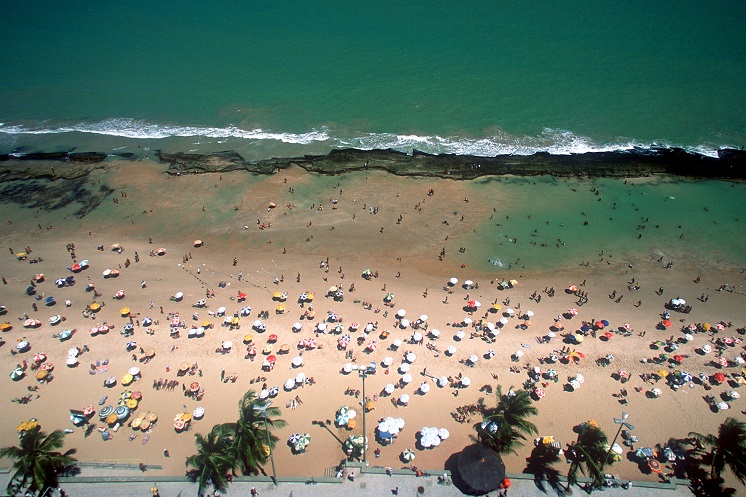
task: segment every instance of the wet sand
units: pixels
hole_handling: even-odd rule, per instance
[[[185,457],[194,452],[193,432],[206,433],[213,424],[236,419],[237,403],[247,389],[260,390],[259,376],[282,391],[273,401],[287,422],[275,452],[278,473],[289,475],[320,475],[344,457],[337,441],[362,432],[361,421],[353,431],[311,423],[331,419],[340,405],[357,406],[361,399],[345,394],[347,389],[362,390],[360,377],[340,373],[347,360],[332,333],[316,337],[320,348],[303,352],[303,367],[291,368],[299,339],[314,337],[313,328],[333,310],[344,324],[378,322],[378,329],[357,345],[361,331],[352,332],[351,350],[358,364],[378,363],[378,372],[366,379],[366,394],[381,396],[367,418],[370,465],[399,467],[402,449],[415,449],[417,467],[436,469],[468,443],[477,415],[460,424],[453,416],[459,406],[495,402],[482,386],[522,387],[529,367],[554,368],[561,381],[548,383],[535,420],[541,435],[551,435],[564,444],[573,440],[572,427],[593,417],[611,438],[616,428],[611,418],[627,410],[641,446],[653,446],[692,431],[713,432],[729,413],[741,413],[740,399],[732,402],[732,410],[714,413],[702,397],[733,389],[726,384],[707,390],[693,382],[674,391],[659,381],[660,399],[645,396],[653,387],[638,376],[657,371],[661,366],[639,362],[663,352],[649,348],[653,340],[683,337],[681,327],[696,323],[733,323],[715,336],[700,334],[675,352],[686,356],[680,370],[711,375],[720,369],[710,363],[714,354],[699,355],[694,350],[715,337],[733,336],[744,326],[743,279],[736,262],[663,257],[649,251],[609,257],[608,252],[561,271],[486,267],[469,259],[474,232],[488,222],[496,202],[508,212],[517,187],[503,184],[480,189],[471,183],[446,180],[402,178],[375,171],[317,178],[296,167],[268,177],[234,173],[165,177],[163,167],[145,162],[111,166],[93,172],[90,180],[110,185],[116,193],[82,220],[72,215],[73,206],[49,213],[5,205],[0,232],[4,284],[0,292],[12,330],[2,333],[6,344],[0,349],[5,371],[43,351],[55,365],[53,381],[40,386],[32,373],[21,381],[2,380],[6,406],[0,445],[14,444],[16,424],[35,416],[45,430],[71,428],[68,411],[97,403],[104,396],[115,403],[124,387],[104,388],[103,381],[112,374],[119,380],[136,363],[143,377],[127,388],[144,393],[139,410],[156,411],[160,418],[144,445],[144,434],[123,425],[106,443],[97,432],[85,439],[80,428],[66,438],[66,447],[76,447],[80,460],[112,460],[163,465],[163,474],[183,474]],[[525,321],[512,317],[493,343],[470,337],[472,326],[453,326],[468,317],[478,322],[493,302],[510,298],[510,307],[534,311],[529,329],[516,328]],[[539,343],[558,315],[576,306],[580,315],[562,321],[566,331],[579,329],[583,321],[606,319],[614,331],[627,322],[635,330],[629,337],[616,332],[609,341],[589,336],[581,345],[563,344],[560,332],[550,343]],[[427,313],[429,330],[440,329],[440,338],[387,350],[394,338],[407,342],[414,330],[397,327],[396,310],[404,308],[412,319]],[[273,352],[288,343],[291,352],[279,356],[272,372],[261,371],[261,352],[254,361],[247,360],[243,336],[249,332],[260,351],[271,333],[279,336]],[[403,417],[407,424],[392,445],[381,446],[373,440],[377,419],[388,416]],[[190,329],[206,318],[215,324],[202,339],[189,339],[183,328],[178,339],[170,338],[167,313],[178,313]],[[406,350],[418,355],[411,367],[412,382],[389,397],[380,394],[385,385],[401,379],[397,369]],[[434,449],[416,449],[415,436],[423,425],[449,429],[450,437]],[[184,396],[180,386],[171,391],[152,389],[158,378],[190,383],[198,380],[206,391],[201,402]],[[139,321],[148,316],[159,321],[152,336],[136,325],[132,338],[119,333],[128,321],[117,312],[126,305]],[[90,268],[75,275],[76,286],[56,289],[53,281],[71,274],[68,244],[74,242],[77,260],[89,259]],[[671,313],[672,328],[657,330],[666,301],[679,295],[694,306],[690,314]],[[541,365],[538,360],[565,346],[585,354],[580,364]],[[205,407],[206,417],[177,434],[170,420],[185,408]],[[240,318],[240,329],[229,330],[218,317],[207,315],[224,306],[230,316],[246,305],[252,306],[251,316]],[[23,293],[35,273],[45,273],[46,281],[38,284],[38,295],[55,296],[58,305],[50,308]],[[155,359],[146,364],[133,361],[124,344],[131,339],[144,349],[156,349]],[[94,283],[106,306],[91,319],[81,315],[94,296],[84,290],[87,283]],[[440,388],[422,371],[433,376],[469,376],[469,388]],[[295,432],[312,434],[308,452],[294,456],[285,442]],[[625,478],[656,480],[625,459],[611,470]],[[522,472],[531,442],[505,461],[509,472]],[[301,371],[317,382],[285,393],[283,383]],[[580,307],[564,288],[584,282],[590,301]],[[77,369],[64,366],[68,348],[88,346]],[[310,305],[295,302],[303,292],[314,292],[315,319],[300,319]],[[204,376],[177,377],[176,368],[183,362],[197,363]],[[29,386],[39,386],[39,398],[23,406],[9,400],[28,394]],[[42,262],[18,261],[13,254],[27,245]],[[564,391],[563,385],[578,372],[586,378],[577,392]],[[276,314],[275,290],[289,294],[285,314]],[[260,310],[269,311],[263,334],[250,329]],[[116,327],[106,335],[90,336],[89,328],[104,321]],[[14,356],[10,352],[21,336],[31,341],[31,350]],[[24,329],[19,318],[25,313],[43,322],[38,329]],[[324,296],[333,284],[346,290],[343,303]],[[109,359],[109,372],[89,375],[90,364]],[[215,291],[205,310],[191,307],[209,289]],[[64,343],[51,335],[74,328],[79,331]],[[611,376],[621,368],[633,376],[625,385]],[[234,342],[229,355],[214,352],[225,339]],[[611,352],[615,358],[609,367],[596,366],[595,361]],[[744,348],[738,343],[722,355],[732,361]],[[103,279],[102,270],[122,267],[120,277]],[[500,291],[496,284],[503,280],[517,279],[515,288]],[[468,300],[480,300],[482,308],[471,313],[463,308]],[[412,397],[406,407],[391,402],[404,392]],[[394,359],[388,375],[380,363],[387,355]],[[67,319],[55,327],[47,319],[57,313]],[[423,381],[432,385],[427,395],[415,393]],[[379,275],[366,281],[361,275],[367,267]],[[393,307],[383,306],[386,293],[395,294]],[[303,402],[295,408],[286,407],[297,394]],[[374,338],[378,346],[374,353],[363,350]],[[462,287],[466,279],[479,283],[479,289]],[[164,256],[147,255],[161,246],[167,250]],[[626,405],[614,395],[627,388]],[[490,312],[485,319],[496,323],[502,315]],[[480,358],[474,366],[464,362],[474,353]],[[177,292],[185,293],[180,303],[168,299]],[[221,370],[238,380],[221,382]],[[467,333],[463,341],[453,338],[459,328]],[[124,246],[121,254],[109,249],[115,242]],[[458,350],[452,357],[443,353],[451,344]],[[235,300],[240,290],[248,295],[245,303]],[[300,333],[291,331],[295,321],[304,324]],[[518,349],[525,354],[517,362],[510,358]],[[737,291],[716,291],[724,282]],[[740,373],[740,367],[726,367],[723,373]],[[125,291],[123,300],[112,299],[117,290]],[[451,288],[446,285],[452,276],[460,281]],[[641,289],[628,290],[633,277]],[[204,247],[194,248],[194,239],[204,240]],[[385,329],[391,333],[385,340],[377,336]],[[708,293],[707,303],[695,300]],[[541,302],[529,299],[537,291]],[[554,287],[553,298],[543,291]]]

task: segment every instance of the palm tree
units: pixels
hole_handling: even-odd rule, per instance
[[[709,463],[711,468],[710,478],[714,480],[720,479],[722,473],[727,465],[742,484],[746,483],[746,422],[739,421],[729,416],[719,427],[717,436],[712,434],[704,435],[693,432],[688,434],[699,442],[712,448],[708,456]]]
[[[265,408],[266,402],[262,400],[257,399],[256,394],[253,390],[248,390],[239,403],[239,419],[233,423],[227,423],[220,425],[222,433],[232,438],[231,446],[236,467],[245,475],[254,474],[261,470],[261,465],[266,463],[271,450],[279,439],[271,434],[271,429],[278,429],[286,426],[286,421],[275,417],[280,415],[280,408],[273,407]]]
[[[189,471],[189,476],[198,483],[200,495],[210,482],[217,491],[223,491],[228,483],[226,476],[229,471],[233,468],[235,463],[231,453],[230,441],[223,433],[220,425],[215,425],[205,438],[199,433],[195,434],[195,443],[197,447],[197,454],[190,456],[186,459],[186,465],[194,467],[194,470]]]
[[[19,446],[13,446],[0,448],[0,458],[5,457],[14,460],[13,467],[15,471],[10,480],[6,490],[10,495],[14,495],[16,487],[21,488],[30,481],[28,489],[41,493],[47,488],[56,486],[58,474],[68,470],[77,460],[71,456],[77,451],[74,449],[70,449],[63,453],[56,451],[63,446],[65,434],[60,430],[55,430],[48,435],[37,426],[29,431],[22,432],[19,438]]]
[[[526,436],[539,433],[537,427],[526,418],[536,415],[538,411],[533,402],[528,391],[522,390],[514,391],[511,387],[507,394],[502,394],[502,387],[498,385],[496,393],[498,403],[494,409],[486,410],[483,417],[483,423],[477,426],[477,430],[480,440],[493,448],[502,454],[515,453],[515,447],[523,445],[522,441],[526,439]]]
[[[570,463],[567,478],[567,490],[569,491],[572,485],[577,484],[579,471],[593,480],[592,487],[601,484],[603,479],[602,468],[602,464],[607,456],[608,438],[598,426],[587,422],[581,429],[578,435],[577,441],[568,446],[566,453]]]

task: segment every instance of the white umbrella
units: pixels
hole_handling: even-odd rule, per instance
[[[293,390],[295,387],[295,380],[294,378],[290,378],[285,382],[284,387],[284,389],[288,391]]]
[[[525,316],[527,316],[529,318],[533,316],[534,314],[534,312],[530,310],[529,310],[525,312]]]
[[[410,369],[410,364],[406,363],[402,363],[399,368],[399,370],[403,375],[403,373],[407,373]]]
[[[449,431],[445,428],[440,428],[438,431],[438,437],[442,440],[446,440],[450,435]]]
[[[728,391],[727,394],[730,399],[736,399],[740,398],[740,394],[734,390],[730,390],[732,391]]]
[[[395,339],[392,343],[392,347],[394,348],[398,348],[402,345],[402,341],[399,339]]]
[[[412,336],[412,341],[416,343],[417,343],[421,342],[423,338],[420,332],[414,332]]]
[[[428,393],[430,389],[430,385],[426,382],[424,382],[420,385],[419,390],[422,394]]]
[[[474,354],[472,354],[469,358],[469,360],[468,361],[473,364],[476,364],[478,361],[478,356]]]
[[[653,388],[651,392],[655,398],[659,397],[662,395],[662,391],[658,388]]]
[[[515,352],[514,355],[516,358],[520,358],[524,355],[523,351],[519,350]]]
[[[352,364],[350,363],[345,363],[342,369],[344,373],[350,373],[352,370]]]
[[[423,314],[419,317],[419,321],[423,322],[427,321],[428,317],[426,314]]]
[[[391,365],[393,362],[393,358],[389,356],[387,356],[382,360],[382,364],[387,367],[391,366]]]
[[[437,383],[440,388],[445,387],[449,382],[447,377],[446,376],[442,376],[438,378]]]
[[[406,314],[406,310],[404,309],[399,309],[396,314],[397,317],[401,318],[405,316]]]
[[[222,343],[222,347],[225,349],[231,349],[232,347],[232,342],[230,341],[223,341]]]
[[[74,348],[69,349],[67,353],[68,357],[76,357],[79,355],[80,351],[77,347],[72,347]]]
[[[393,384],[389,383],[390,384],[385,385],[384,389],[385,393],[390,395],[391,394],[394,392],[395,388]]]
[[[412,381],[412,377],[409,373],[405,373],[401,378],[402,382],[407,384],[411,382]]]
[[[402,328],[406,328],[408,327],[410,323],[408,319],[402,319],[400,322],[401,329]]]
[[[440,335],[440,331],[437,329],[431,329],[429,333],[432,338],[438,338]]]
[[[406,360],[407,362],[412,363],[416,360],[417,356],[412,352],[408,352],[406,355]]]
[[[708,344],[706,344],[701,347],[703,348],[701,348],[704,353],[709,353],[712,351],[712,347]]]
[[[302,325],[300,322],[296,322],[295,324],[294,322],[292,329],[296,332],[300,331],[302,329]]]
[[[509,322],[508,318],[505,317],[501,317],[499,321],[501,325],[505,325]]]
[[[131,367],[128,371],[129,374],[133,376],[136,376],[140,374],[140,368],[138,367]]]
[[[408,403],[410,399],[408,394],[405,393],[400,396],[399,401],[402,404],[406,404]]]
[[[373,331],[374,327],[375,326],[371,323],[368,323],[365,328],[365,332],[368,333],[372,331]]]
[[[68,356],[66,363],[69,366],[74,366],[78,364],[78,360],[76,357],[72,356]]]
[[[449,355],[454,355],[457,351],[456,347],[452,345],[451,346],[450,345],[446,351],[446,353]]]
[[[29,346],[29,342],[25,340],[21,340],[23,341],[18,342],[15,347],[18,350],[24,350]]]
[[[293,358],[291,362],[293,366],[298,367],[302,365],[303,361],[303,360],[302,356],[297,356]]]
[[[449,283],[452,285],[456,285],[458,283],[458,279],[454,277],[452,277],[451,279],[450,277]]]
[[[491,322],[487,322],[487,325],[486,325],[489,330],[494,331],[496,327],[495,323]]]
[[[727,403],[723,402],[718,402],[716,405],[716,407],[720,410],[728,410],[730,407]]]
[[[470,287],[473,285],[473,281],[471,280],[465,280],[464,283],[465,286]]]
[[[327,327],[326,323],[320,322],[322,323],[318,323],[317,326],[318,331],[323,332],[327,329]]]
[[[460,340],[464,338],[465,337],[465,333],[463,330],[459,330],[455,333],[455,337]]]
[[[516,313],[515,312],[513,308],[507,308],[504,312],[511,316]]]
[[[471,381],[468,377],[465,376],[461,378],[460,382],[462,386],[467,387],[470,385]]]
[[[303,384],[306,378],[306,376],[305,374],[301,372],[302,373],[298,373],[295,378],[295,382],[298,384]]]
[[[220,316],[226,313],[226,307],[219,307],[216,312],[217,315]]]
[[[471,324],[473,322],[471,318],[470,317],[466,317],[463,319],[463,323],[467,325]]]

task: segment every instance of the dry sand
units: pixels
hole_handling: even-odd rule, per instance
[[[320,348],[304,352],[302,369],[290,367],[299,339],[313,337],[312,328],[332,309],[346,324],[378,322],[378,329],[362,345],[377,339],[379,349],[369,354],[353,339],[350,347],[358,364],[379,363],[378,371],[366,380],[366,394],[379,394],[387,383],[397,383],[404,350],[416,352],[412,383],[389,397],[381,396],[367,420],[370,465],[399,467],[401,450],[415,447],[415,435],[423,425],[449,429],[451,436],[435,449],[416,450],[419,468],[441,469],[446,459],[468,443],[478,416],[459,424],[451,413],[483,397],[490,407],[496,398],[479,390],[484,385],[519,388],[528,378],[526,369],[565,345],[559,335],[550,343],[539,344],[535,338],[548,332],[558,314],[577,305],[562,289],[585,281],[590,300],[575,318],[563,321],[567,331],[577,329],[583,320],[607,319],[615,329],[628,321],[636,332],[628,338],[618,334],[608,341],[590,338],[574,348],[586,355],[579,365],[555,363],[560,382],[548,384],[535,421],[541,435],[552,435],[564,444],[575,438],[571,427],[593,417],[611,438],[617,430],[611,419],[627,410],[642,447],[694,432],[713,432],[728,414],[743,415],[737,399],[732,410],[713,414],[703,395],[719,395],[732,387],[719,385],[708,392],[694,383],[673,391],[660,382],[662,397],[650,400],[640,375],[661,369],[639,360],[659,354],[648,347],[653,340],[681,336],[680,327],[695,322],[733,322],[718,336],[735,336],[744,322],[743,294],[714,291],[723,283],[742,286],[744,276],[678,261],[674,271],[643,257],[632,267],[601,259],[572,271],[536,274],[505,271],[479,275],[438,254],[446,238],[458,240],[490,212],[469,183],[403,178],[372,172],[324,179],[329,189],[321,194],[309,190],[309,175],[298,168],[265,178],[239,173],[165,178],[159,166],[147,163],[114,164],[95,174],[115,189],[118,203],[101,207],[80,221],[62,212],[46,213],[6,206],[0,234],[3,284],[0,296],[13,330],[3,333],[3,371],[9,373],[17,363],[43,351],[55,366],[53,381],[40,386],[32,373],[20,381],[2,380],[3,415],[0,446],[15,444],[17,423],[35,416],[45,430],[71,428],[68,409],[80,409],[106,396],[114,404],[124,387],[105,388],[102,381],[112,374],[120,379],[133,364],[141,367],[143,378],[127,388],[144,392],[140,408],[160,414],[146,445],[142,431],[130,442],[131,427],[122,426],[107,443],[96,432],[86,439],[79,428],[65,440],[81,460],[111,460],[163,465],[163,474],[183,474],[185,457],[194,452],[193,432],[206,433],[213,424],[235,420],[238,400],[249,389],[261,389],[252,379],[266,375],[266,384],[282,389],[275,402],[289,426],[276,433],[280,438],[275,454],[278,473],[285,475],[320,475],[344,457],[337,440],[362,431],[320,427],[311,421],[332,419],[339,405],[355,406],[360,399],[344,394],[348,388],[362,390],[359,376],[339,372],[346,361],[334,335],[319,335]],[[515,329],[521,321],[512,317],[493,344],[467,337],[472,328],[452,326],[468,316],[477,321],[494,301],[509,298],[511,306],[535,312],[529,330]],[[395,312],[402,307],[412,319],[427,313],[429,328],[442,331],[439,340],[424,339],[441,352],[406,343],[397,351],[386,350],[395,337],[407,341],[413,330],[396,328]],[[291,353],[279,356],[273,372],[261,371],[261,358],[246,360],[242,337],[249,332],[260,350],[274,332]],[[192,327],[192,312],[216,324],[202,339],[170,338],[167,316],[159,311],[178,314]],[[677,351],[688,356],[681,369],[712,374],[718,369],[708,363],[714,356],[694,353],[711,338],[701,333]],[[377,419],[388,416],[405,418],[406,426],[392,445],[382,446],[372,440]],[[665,302],[680,294],[695,306],[690,314],[672,313],[673,328],[656,331]],[[76,286],[56,289],[53,281],[70,274],[67,243],[74,243],[78,260],[89,259],[91,268],[76,275]],[[202,402],[184,396],[180,386],[173,391],[152,389],[158,378],[201,383],[206,390]],[[149,316],[160,322],[153,336],[138,326],[130,339],[118,333],[129,320],[118,315],[124,305],[139,319]],[[47,280],[37,286],[39,294],[57,298],[56,307],[32,309],[33,298],[23,293],[34,273],[44,273]],[[207,415],[183,433],[176,433],[170,420],[184,408],[204,407]],[[231,331],[207,312],[226,306],[229,315],[250,304],[251,315],[240,319],[241,328]],[[436,375],[467,375],[472,381],[470,388],[439,388],[421,371]],[[306,453],[293,456],[285,442],[295,432],[308,432],[313,439]],[[157,354],[147,365],[134,362],[124,345],[129,339]],[[106,305],[92,320],[81,315],[94,297],[84,289],[93,282]],[[625,460],[611,470],[625,478],[655,480],[657,475],[642,475],[636,464]],[[295,302],[299,293],[315,292],[316,320],[300,320],[305,308]],[[533,444],[529,440],[516,456],[505,457],[508,472],[521,472]],[[281,385],[301,370],[317,382],[286,393]],[[77,369],[64,366],[67,349],[88,346]],[[197,363],[204,376],[176,377],[177,366],[183,362]],[[42,262],[19,261],[9,252],[29,245]],[[276,315],[272,293],[278,290],[288,292],[287,312]],[[37,384],[39,397],[24,406],[10,401]],[[567,378],[581,372],[586,380],[577,392],[563,391]],[[323,295],[332,284],[345,288],[345,302],[335,302]],[[250,329],[260,310],[269,310],[266,333]],[[88,329],[104,321],[117,327],[106,335],[90,336]],[[446,225],[440,221],[455,209],[466,214],[466,222]],[[24,329],[19,317],[25,313],[42,321],[39,329]],[[31,340],[30,352],[10,355],[20,336]],[[89,364],[109,359],[109,372],[89,375]],[[208,289],[215,290],[206,310],[191,307]],[[483,302],[481,310],[470,315],[463,309],[467,297]],[[51,335],[72,327],[78,330],[71,340],[62,343]],[[610,376],[621,368],[631,373],[632,379],[624,385]],[[498,290],[495,284],[503,278],[519,280],[515,289]],[[119,278],[103,279],[102,270],[122,266]],[[215,353],[223,340],[233,341],[231,354]],[[609,352],[616,358],[608,368],[594,363]],[[409,406],[396,406],[390,399],[409,393]],[[379,364],[388,355],[395,359],[388,375]],[[640,291],[626,290],[632,277],[643,282]],[[53,328],[47,319],[57,313],[67,319]],[[626,295],[620,304],[607,297],[614,289]],[[467,278],[479,283],[479,289],[465,290],[461,285]],[[427,395],[415,394],[423,380],[432,384]],[[449,295],[444,289],[450,276],[460,279]],[[383,306],[384,295],[395,293],[394,308]],[[740,344],[723,354],[731,360],[743,350]],[[615,395],[626,386],[628,403],[623,406]],[[303,401],[296,409],[285,407],[297,394]],[[367,267],[379,275],[366,281],[361,275]],[[480,357],[475,367],[463,363],[473,353]],[[168,252],[159,258],[147,255],[161,246]],[[240,290],[249,294],[245,304],[234,300]],[[239,379],[222,383],[222,369]],[[175,292],[185,292],[181,303],[168,300]],[[108,249],[115,242],[125,247],[121,255]],[[453,339],[458,328],[468,332],[463,341]],[[141,262],[124,267],[137,250]],[[452,344],[458,349],[452,358],[442,352]],[[529,299],[534,290],[543,296],[539,304]],[[518,349],[526,353],[518,362],[510,360]],[[705,304],[694,299],[704,292],[711,296]],[[304,324],[299,334],[290,329],[297,320]],[[120,288],[126,295],[120,302],[112,297]],[[376,336],[384,329],[392,333],[385,341]],[[557,292],[553,298],[541,291],[551,286]],[[191,245],[198,237],[206,243],[200,249]],[[482,356],[491,348],[496,355],[488,360]],[[500,314],[488,314],[487,320],[498,321]],[[272,226],[260,231],[257,220]],[[661,297],[654,292],[660,285],[666,289]],[[329,258],[328,272],[319,264]]]

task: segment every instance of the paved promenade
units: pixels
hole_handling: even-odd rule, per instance
[[[237,478],[229,487],[228,491],[219,495],[226,497],[250,496],[251,488],[256,488],[260,497],[340,497],[346,495],[392,497],[398,488],[398,495],[404,497],[457,497],[465,495],[452,484],[440,484],[436,475],[416,478],[411,472],[398,471],[389,477],[383,469],[373,468],[361,471],[359,467],[349,466],[348,473],[355,473],[354,481],[347,479],[323,478],[308,479],[302,478],[282,479],[276,487],[268,478],[249,479]],[[157,470],[142,473],[134,467],[84,467],[80,476],[62,479],[61,488],[71,497],[121,497],[152,496],[151,488],[156,485],[162,497],[178,497],[197,496],[197,486],[183,478],[157,476]],[[610,488],[601,493],[606,497],[691,497],[691,493],[683,480],[680,485],[671,484],[661,485],[634,481],[631,489]],[[559,494],[547,486],[546,492],[542,492],[531,479],[523,475],[508,475],[512,482],[508,495],[512,497],[546,496],[553,497]],[[9,475],[7,470],[0,472],[0,495],[4,495]],[[587,495],[583,490],[576,488],[573,495]],[[496,497],[498,492],[490,492],[489,497]]]

